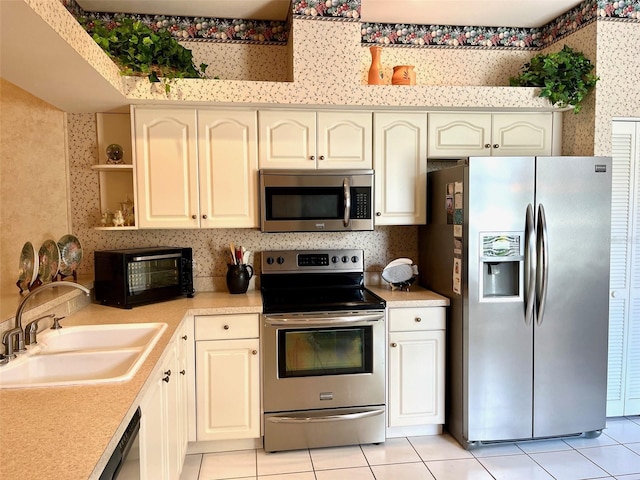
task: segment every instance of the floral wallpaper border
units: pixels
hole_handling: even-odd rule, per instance
[[[287,45],[290,28],[290,21],[247,20],[241,19],[225,19],[221,18],[134,14],[91,12],[86,12],[79,6],[75,0],[61,0],[69,12],[78,20],[83,19],[88,20],[97,19],[107,23],[116,22],[121,18],[128,17],[136,19],[158,31],[167,30],[180,41],[206,41]]]
[[[547,46],[597,20],[610,20],[640,22],[640,0],[585,0],[579,5],[541,28],[528,28],[370,23],[361,23],[361,41],[362,45],[381,44],[386,46],[415,47],[513,49],[538,50]],[[291,26],[290,21],[263,21],[201,17],[189,17],[154,15],[129,15],[159,30],[167,29],[181,41],[205,41],[286,45]],[[361,15],[361,0],[292,0],[292,14],[297,18],[359,22]],[[108,22],[122,18],[126,14],[95,13],[82,10],[74,0],[60,0],[76,18],[96,18]]]

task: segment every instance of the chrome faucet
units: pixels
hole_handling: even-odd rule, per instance
[[[38,325],[39,321],[43,320],[47,318],[52,318],[55,322],[56,317],[55,314],[49,314],[37,318],[28,323],[24,328],[24,337],[25,345],[33,345],[37,344],[37,339]]]
[[[25,345],[25,332],[22,326],[22,315],[26,304],[29,298],[30,298],[39,292],[48,288],[69,286],[83,291],[88,297],[90,290],[78,283],[65,281],[58,281],[44,284],[26,294],[22,299],[17,309],[15,317],[15,327],[5,332],[2,337],[2,343],[5,349],[4,357],[8,360],[16,357],[16,353],[22,352],[26,350]]]

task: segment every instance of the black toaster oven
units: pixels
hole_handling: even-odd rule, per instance
[[[125,308],[172,299],[181,296],[192,297],[194,293],[193,282],[192,249],[179,247],[150,247],[144,248],[94,251],[95,267],[95,299],[103,304]]]

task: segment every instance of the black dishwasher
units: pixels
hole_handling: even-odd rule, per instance
[[[138,434],[140,427],[141,411],[138,407],[109,460],[103,472],[99,478],[101,480],[140,480],[140,475]]]

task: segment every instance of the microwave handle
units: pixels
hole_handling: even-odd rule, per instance
[[[344,204],[345,204],[343,221],[344,227],[348,227],[350,222],[351,198],[351,192],[348,178],[343,178],[344,200]]]
[[[133,257],[132,260],[137,262],[138,261],[159,260],[164,259],[175,258],[179,258],[183,255],[180,253],[174,253],[170,254],[164,254],[145,256],[141,256]]]

